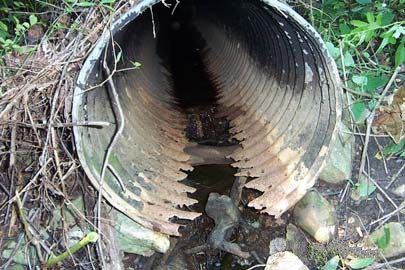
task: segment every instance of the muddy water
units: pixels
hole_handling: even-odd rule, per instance
[[[197,189],[197,191],[189,196],[199,201],[199,203],[192,206],[192,208],[199,212],[203,212],[210,192],[214,192],[218,193],[222,195],[229,195],[230,190],[235,179],[234,175],[237,170],[229,165],[204,165],[200,166],[196,166],[185,181],[186,184],[191,186]]]

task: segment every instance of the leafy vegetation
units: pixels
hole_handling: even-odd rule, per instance
[[[340,260],[339,256],[335,255],[337,256],[335,256],[329,260],[328,260],[324,266],[323,268],[322,266],[322,270],[336,270],[339,264]]]
[[[390,241],[390,228],[388,227],[384,227],[384,234],[377,240],[377,244],[380,249],[385,249],[388,245]]]
[[[342,264],[347,266],[349,268],[343,268],[346,269],[362,269],[368,266],[374,262],[374,259],[372,258],[367,257],[363,258],[351,258],[345,265],[345,260],[341,259],[338,255],[336,255],[326,262],[326,264],[320,269],[325,270],[334,270],[338,269],[339,263],[342,262]]]
[[[364,124],[369,112],[374,109],[376,102],[384,87],[387,83],[395,68],[404,63],[405,59],[405,21],[403,15],[405,11],[405,0],[383,1],[359,0],[323,0],[315,2],[309,1],[299,2],[300,13],[305,15],[322,36],[331,55],[336,61],[339,72],[347,90],[353,94],[349,103],[356,124],[360,126]],[[384,152],[402,156],[405,150],[403,142],[396,142],[395,146],[390,146]],[[404,76],[399,74],[399,79],[404,80]]]
[[[350,268],[351,269],[360,269],[364,268],[368,266],[374,262],[374,259],[372,258],[353,258],[348,264],[348,265]]]
[[[32,0],[22,1],[2,0],[2,4],[0,7],[0,60],[8,53],[15,52],[22,54],[28,54],[36,50],[35,44],[27,44],[27,33],[35,24],[49,30],[44,34],[47,39],[55,30],[66,28],[75,29],[80,21],[75,20],[78,16],[78,12],[82,9],[93,7],[97,7],[108,12],[114,11],[112,6],[116,0],[94,0],[90,1],[70,0],[62,1],[54,0],[38,1]],[[71,22],[65,22],[68,16]]]

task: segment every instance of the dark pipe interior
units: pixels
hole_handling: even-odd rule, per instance
[[[166,64],[171,72],[173,81],[174,93],[181,107],[186,109],[191,107],[212,105],[215,101],[215,87],[209,76],[205,71],[202,55],[206,44],[201,35],[193,24],[193,6],[189,2],[185,2],[177,8],[172,16],[171,10],[161,6],[158,6],[155,13],[156,19],[160,21],[161,29],[157,36],[158,43],[165,43],[168,48],[168,55],[162,58],[167,60]]]

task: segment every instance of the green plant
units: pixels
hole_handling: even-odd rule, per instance
[[[26,50],[24,51],[20,44],[27,30],[34,25],[38,24],[38,18],[32,14],[28,16],[28,21],[20,21],[19,16],[12,15],[12,19],[14,23],[15,27],[13,33],[15,34],[10,34],[9,27],[4,22],[0,21],[0,44],[2,51],[2,55],[10,51],[16,50],[20,53],[29,53],[33,50]]]
[[[355,184],[355,186],[357,190],[360,197],[361,198],[365,198],[372,194],[376,189],[376,186],[370,182],[368,181],[362,181],[360,182]]]
[[[350,269],[362,269],[368,266],[374,262],[374,258],[354,258],[350,260],[350,262],[346,265],[350,267]]]
[[[302,1],[299,7],[302,14],[307,17],[322,36],[331,55],[336,61],[339,73],[344,80],[346,89],[353,93],[353,99],[349,103],[356,124],[364,125],[370,110],[373,110],[382,88],[386,85],[395,68],[405,62],[405,23],[403,15],[405,11],[405,0],[382,1],[360,0],[324,0],[319,2],[311,1]],[[403,145],[395,152],[405,157]]]
[[[141,63],[134,61],[130,61],[132,65],[133,68],[138,69],[142,66]]]
[[[86,1],[74,0],[67,0],[62,2],[53,0],[37,1],[33,0],[21,1],[2,0],[3,4],[0,8],[0,56],[3,56],[10,52],[15,51],[21,54],[28,54],[35,50],[36,47],[24,48],[25,38],[26,33],[33,25],[40,24],[46,27],[51,27],[48,35],[59,29],[68,28],[72,30],[76,30],[80,22],[80,16],[77,15],[81,8],[96,7],[103,10],[114,11],[113,5],[115,0]],[[54,13],[60,15],[53,21],[43,21],[35,14],[39,13]],[[74,19],[70,25],[66,25],[59,20],[70,13]],[[56,8],[56,12],[51,10]]]
[[[114,9],[111,5],[115,3],[115,0],[111,0],[91,1],[84,1],[72,0],[68,0],[66,1],[67,5],[66,10],[68,12],[74,12],[77,7],[82,8],[99,6],[99,7],[107,9],[111,11],[114,11]]]
[[[326,262],[324,266],[320,268],[322,269],[320,270],[335,270],[338,268],[340,261],[345,266],[346,266],[350,269],[362,269],[368,266],[374,262],[374,258],[367,257],[363,258],[350,258],[350,259],[346,264],[344,259],[340,258],[340,256],[336,255]]]
[[[340,257],[337,255],[335,256],[326,262],[326,263],[322,268],[322,270],[336,270],[338,266],[340,261]]]
[[[389,227],[384,227],[384,234],[377,240],[377,244],[378,248],[383,249],[385,249],[390,241],[390,231]]]
[[[59,262],[67,258],[88,244],[97,242],[99,238],[99,235],[95,232],[90,232],[82,239],[74,245],[61,254],[55,257],[52,253],[51,257],[47,260],[46,265],[48,267],[52,267]]]

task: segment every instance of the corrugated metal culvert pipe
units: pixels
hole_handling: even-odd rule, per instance
[[[75,92],[73,114],[75,122],[106,121],[114,124],[101,128],[78,126],[74,128],[77,150],[83,167],[94,186],[99,189],[100,174],[106,150],[117,128],[117,117],[112,100],[111,85],[117,90],[124,117],[125,128],[110,157],[103,185],[103,197],[112,205],[143,226],[170,235],[178,235],[178,224],[171,218],[192,219],[200,215],[181,207],[197,202],[186,195],[195,190],[181,182],[192,168],[188,161],[190,157],[184,150],[190,143],[185,134],[187,119],[184,108],[200,102],[215,103],[217,117],[226,117],[230,122],[230,131],[241,147],[232,154],[233,165],[239,169],[237,175],[250,177],[245,187],[263,192],[248,205],[271,215],[279,216],[295,204],[314,183],[337,134],[337,124],[340,118],[339,81],[335,65],[320,37],[306,21],[285,4],[272,0],[181,1],[174,14],[157,1],[148,0],[140,2],[114,23],[112,38],[107,30],[82,67]],[[172,64],[182,57],[189,57],[186,53],[182,56],[182,46],[188,42],[193,43],[200,58],[205,75],[215,88],[215,93],[204,93],[204,84],[184,89],[181,95],[174,90],[180,66]],[[103,65],[106,59],[110,70],[114,71],[114,55],[121,54],[111,83],[106,83],[108,77]],[[178,36],[187,30],[191,34],[179,41]],[[134,61],[141,63],[141,68],[132,69]],[[173,59],[173,50],[177,50],[177,58]]]

